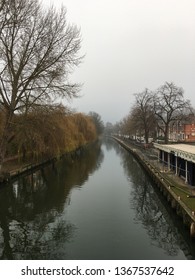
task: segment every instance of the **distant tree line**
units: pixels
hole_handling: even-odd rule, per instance
[[[169,132],[170,124],[176,121],[182,121],[186,120],[188,116],[193,111],[189,100],[184,100],[184,92],[182,88],[177,86],[172,82],[165,82],[165,84],[161,86],[157,90],[153,91],[146,88],[141,92],[135,94],[135,100],[133,105],[128,115],[123,118],[120,122],[115,125],[113,131],[122,133],[124,135],[136,135],[143,136],[146,143],[148,143],[150,137],[155,139],[157,136],[157,131],[161,131],[161,135],[163,135],[164,140],[165,144],[169,142]]]

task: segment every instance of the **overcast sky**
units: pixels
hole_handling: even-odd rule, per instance
[[[131,106],[134,102],[134,94],[142,91],[146,88],[154,90],[166,82],[164,81],[173,82],[184,89],[184,99],[190,99],[193,106],[195,107],[195,0],[43,0],[43,2],[53,3],[58,6],[62,3],[66,6],[68,22],[76,24],[81,29],[82,39],[82,44],[81,53],[86,55],[83,62],[74,72],[71,79],[84,84],[80,93],[82,97],[71,102],[70,106],[78,111],[86,113],[90,111],[94,111],[100,114],[104,122],[110,122],[114,123],[120,120],[128,114]]]

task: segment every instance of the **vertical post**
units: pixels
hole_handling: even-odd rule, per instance
[[[185,183],[188,183],[188,177],[187,179],[188,171],[188,163],[186,159],[185,164]]]
[[[160,162],[160,150],[158,148],[158,162]]]
[[[163,173],[164,171],[164,151],[162,151],[162,159],[163,169]]]
[[[168,153],[168,172],[170,169],[170,153]]]
[[[164,151],[162,151],[162,161],[164,165]]]
[[[178,158],[176,154],[175,159],[176,159],[175,166],[175,175],[178,175]]]

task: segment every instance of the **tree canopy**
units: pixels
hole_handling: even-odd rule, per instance
[[[166,82],[165,84],[161,86],[154,92],[153,97],[153,106],[155,115],[156,115],[158,126],[163,132],[165,137],[165,143],[168,143],[168,140],[169,126],[171,122],[177,120],[181,120],[188,109],[190,112],[191,108],[190,101],[184,99],[184,92],[182,88],[177,86],[172,82]]]
[[[69,81],[69,75],[75,66],[79,65],[82,58],[79,54],[81,43],[81,39],[80,30],[74,25],[67,24],[66,13],[66,9],[62,6],[58,13],[53,6],[44,10],[38,0],[6,0],[1,2],[0,7],[0,102],[1,110],[4,111],[4,120],[3,131],[0,141],[0,169],[5,156],[7,144],[11,134],[10,130],[15,112],[28,113],[29,109],[33,107],[53,102],[57,97],[64,98],[71,98],[77,96],[79,85]]]
[[[132,107],[128,116],[124,117],[118,130],[122,129],[123,133],[130,135],[138,133],[140,135],[144,136],[146,144],[149,138],[154,135],[160,130],[163,132],[165,143],[168,143],[169,139],[169,134],[170,124],[176,121],[186,120],[189,115],[192,111],[191,104],[189,100],[185,100],[184,95],[184,90],[176,85],[172,82],[166,82],[161,86],[153,91],[146,89],[141,92],[135,93],[135,101]]]

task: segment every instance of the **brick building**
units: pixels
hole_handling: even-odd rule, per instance
[[[172,141],[178,142],[182,141],[187,142],[195,142],[195,118],[194,114],[190,114],[185,120],[181,121],[174,121],[170,124],[169,131],[169,140]]]

